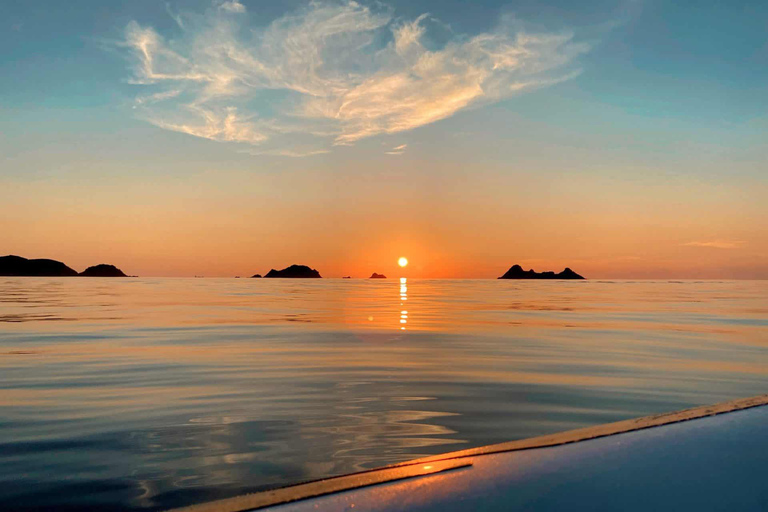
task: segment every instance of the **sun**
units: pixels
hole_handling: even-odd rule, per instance
[[[404,257],[400,257],[398,260],[398,265],[401,267],[406,267],[408,264],[408,259]]]

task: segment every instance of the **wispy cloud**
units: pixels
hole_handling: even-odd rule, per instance
[[[317,155],[330,153],[330,151],[326,149],[315,149],[297,148],[295,149],[242,149],[237,152],[256,156],[261,155],[266,155],[290,157],[298,158]]]
[[[407,147],[407,144],[403,144],[393,148],[388,151],[384,152],[387,154],[392,155],[402,155]]]
[[[143,88],[134,105],[139,115],[155,126],[213,140],[263,146],[260,152],[314,154],[335,145],[348,145],[366,137],[403,132],[450,117],[461,110],[567,80],[577,75],[576,59],[590,48],[576,41],[571,33],[528,33],[513,19],[502,19],[495,30],[471,36],[452,35],[448,42],[435,49],[427,32],[436,25],[426,14],[408,22],[394,17],[392,10],[377,3],[373,8],[353,2],[314,2],[259,29],[249,26],[250,14],[238,0],[216,1],[203,13],[180,12],[173,15],[179,31],[166,38],[151,27],[129,22],[122,45],[129,53],[133,68],[130,82]],[[297,146],[313,149],[295,152]],[[390,153],[403,152],[404,146]]]
[[[700,247],[722,249],[737,249],[743,247],[746,243],[745,241],[723,240],[711,240],[709,241],[694,241],[681,244],[683,246]]]
[[[174,90],[163,91],[145,96],[137,96],[134,101],[134,109],[141,105],[149,104],[158,102],[166,100],[177,97],[182,92],[178,89]]]

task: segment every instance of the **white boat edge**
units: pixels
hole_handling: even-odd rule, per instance
[[[286,487],[173,509],[171,512],[241,512],[261,509],[380,484],[438,473],[471,466],[473,457],[525,450],[558,446],[668,425],[768,405],[768,393],[757,396],[648,416],[548,435],[441,454],[361,472],[291,485]]]

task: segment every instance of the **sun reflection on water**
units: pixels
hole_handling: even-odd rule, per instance
[[[400,306],[402,307],[407,300],[407,278],[401,276],[400,281]],[[403,309],[400,313],[400,318],[401,330],[406,330],[406,326],[408,317],[408,311]]]

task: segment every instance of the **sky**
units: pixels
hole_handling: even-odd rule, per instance
[[[768,279],[768,3],[761,0],[680,2],[659,0],[505,1],[408,0],[384,2],[220,0],[106,2],[102,0],[5,0],[0,21],[0,253],[60,260],[79,271],[98,263],[112,263],[130,274],[144,276],[245,276],[296,263],[310,265],[326,277],[398,274],[397,257],[409,257],[408,276],[431,278],[493,278],[515,263],[541,271],[569,267],[590,278]]]

